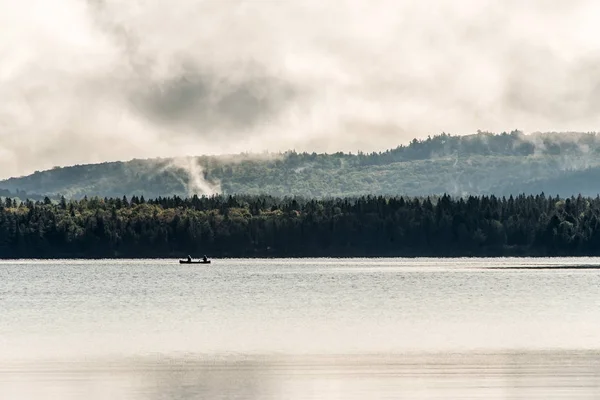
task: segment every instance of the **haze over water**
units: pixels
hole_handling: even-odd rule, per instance
[[[4,399],[70,398],[175,399],[204,398],[477,398],[597,398],[600,388],[600,268],[600,259],[400,259],[218,260],[210,266],[179,265],[172,260],[0,261],[0,397]]]

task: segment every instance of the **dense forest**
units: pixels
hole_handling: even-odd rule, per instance
[[[452,197],[448,195],[424,198],[371,196],[354,198],[308,199],[292,197],[251,196],[173,197],[150,199],[134,196],[130,198],[87,198],[69,201],[63,198],[56,202],[51,200],[18,202],[7,197],[0,206],[0,258],[23,258],[176,257],[205,254],[214,257],[422,256],[510,256],[600,255],[600,198],[572,197],[566,199],[539,194],[526,196],[507,197],[486,196]]]
[[[592,197],[600,193],[600,136],[594,133],[540,133],[525,135],[518,131],[498,134],[484,132],[463,136],[442,134],[411,142],[383,152],[349,154],[345,153],[326,154],[289,152],[278,154],[243,154],[227,156],[202,156],[189,159],[155,159],[60,167],[19,178],[13,178],[0,182],[0,188],[11,193],[0,195],[34,199],[46,196],[56,200],[62,195],[68,198],[80,199],[86,196],[112,197],[133,196],[152,198],[171,196],[187,197],[194,194],[207,194],[193,184],[197,179],[214,186],[220,194],[270,195],[279,197],[298,196],[317,198],[375,195],[392,196],[420,196],[449,194],[457,196],[472,195],[508,195],[545,193],[565,197],[580,194]]]

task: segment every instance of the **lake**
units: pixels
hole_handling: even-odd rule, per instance
[[[418,259],[324,259],[214,260],[212,265],[181,265],[175,260],[34,260],[0,261],[0,399],[203,399],[447,399],[591,399],[600,397],[600,268],[600,259],[592,258]]]

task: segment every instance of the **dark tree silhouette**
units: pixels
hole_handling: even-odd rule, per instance
[[[517,256],[600,255],[600,198],[573,197],[564,199],[540,194],[503,197],[487,196],[456,198],[449,196],[419,198],[370,196],[353,198],[311,199],[296,197],[279,198],[268,196],[163,197],[154,199],[130,198],[87,198],[77,201],[25,201],[20,203],[7,199],[0,205],[0,258],[19,258],[176,257],[189,254],[209,254],[214,257],[422,256]]]

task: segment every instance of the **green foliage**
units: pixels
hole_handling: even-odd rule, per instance
[[[26,200],[18,205],[7,200],[0,207],[0,258],[29,258],[178,257],[190,254],[209,254],[214,257],[415,256],[600,255],[600,198],[569,197],[564,199],[542,195],[505,197],[487,196],[451,197],[447,195],[431,198],[369,196],[353,198],[308,199],[298,197],[244,196],[223,196],[182,198],[177,196],[145,200],[136,196],[129,198],[105,198],[93,197],[76,200],[55,202]]]
[[[408,145],[383,152],[350,154],[341,153],[327,154],[289,152],[281,154],[264,155],[260,158],[243,154],[232,156],[197,157],[195,161],[203,170],[201,178],[220,184],[223,194],[238,194],[284,196],[300,196],[322,198],[339,196],[392,195],[422,196],[448,193],[454,195],[503,195],[544,192],[566,196],[579,193],[593,196],[600,192],[600,142],[596,134],[556,133],[525,135],[517,131],[497,135],[485,132],[464,136],[439,135],[422,140],[414,140]],[[58,168],[0,182],[0,196],[43,200],[44,195],[58,202],[61,194],[68,198],[80,199],[84,196],[119,197],[124,195],[151,198],[173,196],[185,197],[189,195],[190,181],[188,174],[169,159],[153,159]]]

